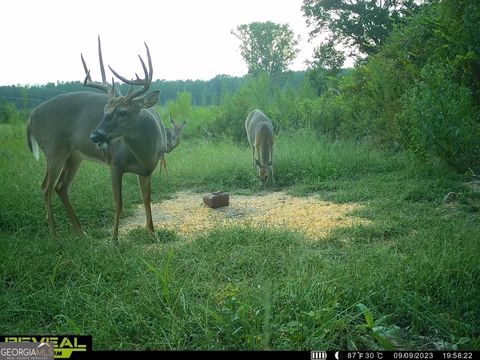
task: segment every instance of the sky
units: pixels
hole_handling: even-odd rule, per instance
[[[300,35],[299,54],[289,68],[294,71],[306,69],[305,61],[312,58],[315,41],[310,43],[306,21],[301,10],[302,0],[121,0],[114,1],[96,0],[15,0],[2,2],[0,6],[0,85],[36,85],[51,82],[83,81],[85,75],[80,58],[80,52],[84,55],[94,81],[100,80],[97,50],[97,35],[101,37],[104,62],[127,78],[133,77],[134,73],[143,74],[137,54],[146,59],[144,41],[149,45],[153,66],[153,79],[174,80],[208,80],[219,74],[242,76],[247,73],[247,67],[240,53],[240,41],[230,32],[240,25],[256,21],[288,24],[295,35]],[[107,79],[112,78],[107,67]]]

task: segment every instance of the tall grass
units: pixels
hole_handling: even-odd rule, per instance
[[[114,249],[109,240],[113,219],[113,206],[108,169],[98,164],[84,163],[71,191],[72,201],[88,235],[81,237],[70,236],[70,227],[59,201],[55,200],[55,214],[61,225],[59,238],[48,236],[40,186],[44,169],[43,159],[37,164],[26,146],[22,129],[1,127],[0,132],[0,250],[0,334],[92,334],[94,350],[111,349],[137,350],[154,349],[394,349],[480,349],[480,261],[478,214],[480,207],[480,195],[462,185],[463,178],[441,167],[419,163],[402,153],[385,153],[355,142],[333,142],[304,131],[278,134],[275,146],[275,183],[268,191],[285,190],[303,197],[313,193],[333,202],[360,201],[365,207],[356,214],[370,220],[370,224],[338,229],[319,242],[306,241],[300,233],[259,228],[218,228],[191,241],[159,231],[159,240],[155,241],[136,230],[121,238],[119,249]],[[178,190],[189,189],[202,192],[220,189],[256,193],[260,189],[246,141],[242,145],[226,139],[216,141],[187,138],[167,157],[170,179],[166,180],[164,173],[154,174],[154,201],[158,201]],[[141,201],[135,176],[126,175],[124,184],[125,212]],[[442,197],[450,191],[460,193],[456,202],[445,204]]]
[[[274,158],[273,162],[275,183],[271,185],[271,189],[291,188],[298,193],[301,189],[308,193],[322,184],[326,180],[361,178],[367,174],[384,173],[405,165],[406,159],[403,155],[393,156],[371,148],[366,151],[364,147],[353,141],[341,141],[333,142],[325,137],[320,137],[310,130],[282,131],[275,137],[275,143],[273,148]],[[220,140],[190,139],[182,141],[181,145],[173,152],[167,156],[170,178],[170,183],[177,187],[192,188],[199,190],[214,190],[220,188],[231,191],[238,189],[256,189],[260,184],[256,176],[256,171],[252,163],[252,151],[245,136],[243,144],[224,138]],[[155,185],[159,190],[166,185],[163,180],[158,180]]]

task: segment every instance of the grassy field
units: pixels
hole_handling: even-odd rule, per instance
[[[92,334],[94,350],[200,349],[480,349],[480,194],[463,183],[473,180],[468,176],[455,175],[442,165],[435,166],[419,163],[404,153],[386,153],[356,142],[332,142],[304,131],[278,135],[275,151],[275,185],[268,191],[285,190],[296,196],[316,195],[334,203],[356,202],[365,206],[354,215],[368,219],[370,224],[338,229],[325,238],[309,242],[299,233],[261,228],[219,228],[192,241],[186,241],[177,235],[157,228],[158,241],[137,229],[122,237],[118,249],[114,249],[109,239],[113,223],[113,205],[108,168],[98,164],[84,163],[71,192],[72,202],[88,236],[74,237],[59,200],[55,198],[54,209],[60,228],[60,237],[49,237],[40,187],[44,171],[44,158],[37,164],[26,145],[23,127],[2,125],[0,133],[0,334]],[[187,138],[168,158],[170,178],[167,182],[163,173],[154,174],[153,202],[170,197],[175,191],[189,189],[200,193],[221,189],[235,193],[253,194],[261,190],[251,165],[251,154],[246,143],[239,145],[227,140],[217,142]],[[135,176],[126,174],[124,182],[124,216],[128,216],[140,199]],[[442,199],[450,192],[460,193],[451,203]]]

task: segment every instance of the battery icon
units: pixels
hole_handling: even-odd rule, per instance
[[[325,360],[327,357],[327,352],[325,351],[311,351],[310,356],[311,360]]]

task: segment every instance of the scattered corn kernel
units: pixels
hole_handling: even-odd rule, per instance
[[[176,198],[152,204],[152,214],[155,227],[172,230],[187,238],[207,232],[218,226],[240,225],[257,226],[266,226],[278,229],[288,229],[301,232],[307,237],[313,240],[320,239],[328,235],[329,231],[336,227],[344,227],[367,223],[367,220],[349,215],[353,210],[360,209],[361,205],[353,203],[338,204],[321,200],[315,196],[305,197],[294,197],[282,192],[275,192],[257,196],[230,195],[230,206],[216,209],[208,208],[202,201],[202,195],[186,191],[177,193]],[[145,217],[143,205],[139,205],[132,217],[122,220],[123,225],[121,231],[127,231],[134,227],[145,226]]]

